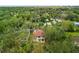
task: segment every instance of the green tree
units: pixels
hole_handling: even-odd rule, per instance
[[[55,53],[59,52],[63,53],[61,52],[67,52],[65,53],[70,52],[72,52],[74,48],[73,42],[69,36],[65,34],[65,32],[62,28],[57,26],[55,28],[54,26],[50,28],[47,28],[46,33],[47,44],[46,45],[44,48],[46,52],[55,52]]]

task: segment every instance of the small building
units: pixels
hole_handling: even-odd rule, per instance
[[[45,42],[44,31],[41,29],[35,29],[33,33],[34,38],[33,41],[36,42],[44,43]]]

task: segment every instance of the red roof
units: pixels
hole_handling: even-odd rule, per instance
[[[36,36],[44,36],[44,31],[40,29],[36,29],[35,31],[34,29],[33,35]]]

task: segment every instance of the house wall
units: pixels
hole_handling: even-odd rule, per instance
[[[36,38],[32,41],[36,42],[45,43],[45,38],[43,37],[38,38],[40,37],[34,37]]]

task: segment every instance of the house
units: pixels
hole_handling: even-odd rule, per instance
[[[45,42],[44,31],[41,29],[35,29],[33,32],[34,39],[33,40],[34,42],[38,42],[43,43]]]

